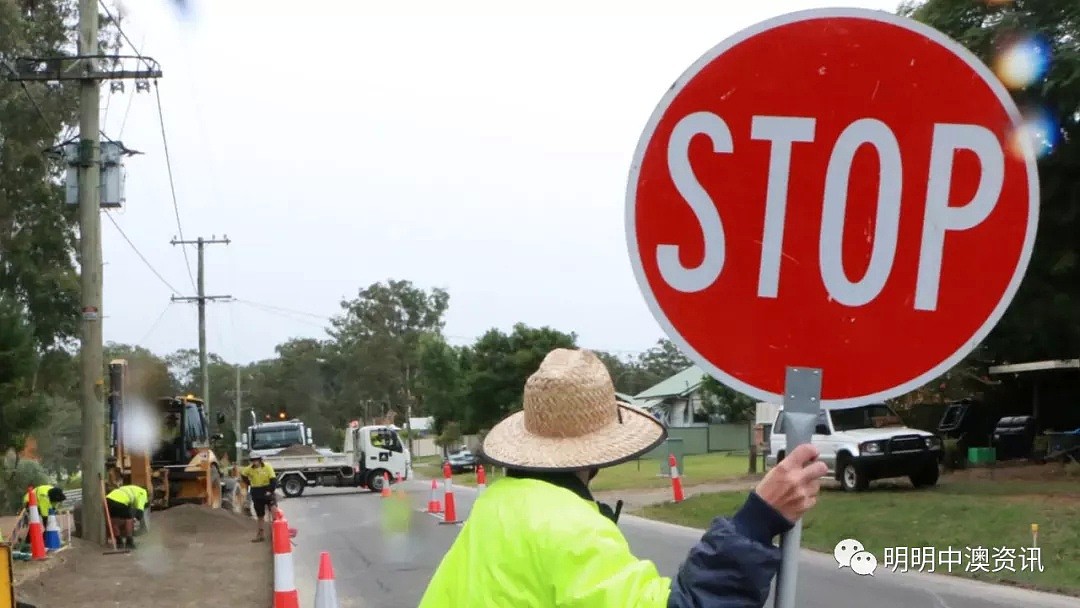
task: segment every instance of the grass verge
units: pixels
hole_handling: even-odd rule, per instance
[[[953,567],[951,574],[992,582],[1003,582],[1054,592],[1080,595],[1080,485],[1075,481],[1039,482],[946,481],[932,490],[915,490],[908,487],[873,487],[870,491],[854,494],[824,489],[817,507],[804,518],[802,538],[804,547],[830,553],[841,539],[855,538],[879,559],[879,568],[894,569],[895,562],[886,565],[885,548],[935,547],[937,554],[950,548],[962,552],[962,564]],[[703,529],[716,515],[730,515],[744,502],[747,492],[701,494],[678,504],[670,503],[643,508],[642,516]],[[1020,554],[1032,544],[1031,523],[1039,525],[1038,543],[1043,571],[1024,571]],[[967,571],[971,562],[968,547],[988,549],[989,572]],[[996,561],[999,548],[1015,549],[1015,560]],[[935,573],[950,574],[939,558]]]
[[[662,462],[657,459],[632,461],[602,470],[589,486],[595,492],[618,490],[666,488],[671,486],[671,478],[660,475]],[[698,455],[687,455],[684,460],[685,471],[680,471],[684,487],[739,478],[747,473],[748,459],[747,455],[730,455],[723,452]],[[438,456],[415,458],[413,464],[414,470],[420,477],[442,479],[441,460]],[[476,486],[476,472],[454,474],[454,484]],[[488,486],[502,478],[502,469],[492,471],[486,468]]]

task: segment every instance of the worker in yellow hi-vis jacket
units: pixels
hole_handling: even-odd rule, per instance
[[[262,456],[257,454],[251,456],[249,465],[241,470],[241,476],[248,488],[257,520],[257,535],[251,542],[261,542],[265,540],[263,521],[268,507],[272,516],[276,501],[275,493],[277,485],[277,478],[274,470],[270,465],[263,462]]]
[[[138,485],[127,485],[119,487],[106,494],[106,501],[108,508],[108,513],[119,547],[135,548],[133,537],[134,533],[134,523],[136,519],[144,520],[149,498],[147,490]]]

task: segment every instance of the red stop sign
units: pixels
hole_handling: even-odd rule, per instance
[[[635,274],[649,307],[671,339],[711,375],[737,390],[763,400],[781,402],[786,365],[823,369],[822,402],[834,406],[855,405],[890,398],[913,390],[945,372],[985,338],[1010,303],[1027,268],[1035,239],[1039,195],[1035,156],[1030,145],[1013,136],[1023,120],[1005,88],[979,59],[934,29],[887,13],[854,9],[826,9],[789,14],[747,29],[710,50],[673,85],[650,118],[635,154],[627,194],[627,239]]]

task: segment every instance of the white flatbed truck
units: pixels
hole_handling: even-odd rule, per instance
[[[354,421],[346,430],[343,453],[325,453],[305,455],[284,455],[264,456],[264,461],[274,469],[278,480],[278,486],[287,497],[299,497],[307,487],[354,487],[365,488],[373,492],[381,492],[387,477],[393,484],[399,479],[406,480],[411,476],[411,455],[394,429],[388,426],[369,426],[361,427]]]

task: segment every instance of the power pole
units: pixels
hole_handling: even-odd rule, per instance
[[[105,415],[102,397],[104,392],[103,329],[99,316],[102,303],[103,283],[100,219],[100,116],[99,79],[87,78],[80,82],[80,166],[78,172],[78,192],[80,239],[80,272],[82,313],[80,375],[80,398],[82,409],[81,442],[83,504],[97,505],[103,502],[100,480],[105,479]],[[92,0],[80,0],[79,17],[80,32],[78,50],[79,54],[96,55],[98,48],[98,20],[97,3]],[[93,509],[83,509],[83,535],[93,542],[104,542],[105,514]],[[91,59],[87,71],[92,75],[97,63]]]
[[[231,391],[226,391],[226,393],[234,398],[235,412],[235,424],[234,431],[235,437],[236,461],[238,465],[242,461],[243,457],[241,445],[242,413],[242,397],[250,391],[241,390],[241,369],[239,364],[236,365],[236,389]]]
[[[233,296],[205,296],[204,246],[210,244],[227,244],[231,242],[226,235],[222,240],[215,237],[208,239],[200,237],[194,241],[172,240],[171,245],[186,245],[193,244],[197,246],[198,256],[198,266],[197,283],[198,295],[193,297],[183,297],[173,296],[172,301],[194,302],[198,303],[198,334],[202,391],[202,398],[204,402],[208,423],[212,425],[209,381],[206,340],[206,301],[229,300]]]
[[[148,80],[162,77],[159,64],[149,56],[105,56],[99,52],[98,1],[80,0],[77,56],[19,57],[0,63],[9,73],[8,80],[26,82],[80,81],[80,136],[70,163],[77,168],[77,199],[71,202],[78,204],[80,285],[81,290],[80,401],[82,415],[81,446],[82,493],[84,507],[104,505],[100,481],[105,478],[106,424],[104,406],[104,377],[102,313],[103,272],[100,221],[102,175],[103,169],[100,129],[100,82],[110,80],[114,90],[123,90],[123,80],[136,80],[136,91],[149,90]],[[83,538],[102,544],[106,538],[104,509],[84,508],[82,512]],[[109,141],[113,149],[123,149],[120,143]],[[121,203],[117,200],[103,206],[118,207]],[[126,67],[133,61],[139,64],[134,70]],[[111,60],[102,70],[104,59]]]

